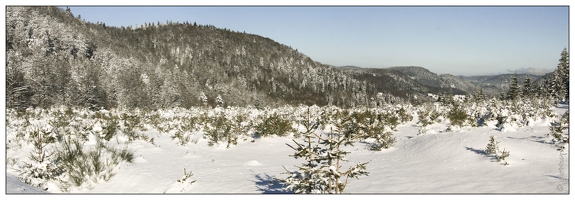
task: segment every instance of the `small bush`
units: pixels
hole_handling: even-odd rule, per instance
[[[461,109],[460,105],[456,104],[455,104],[452,109],[448,112],[448,117],[450,121],[450,124],[456,126],[461,127],[466,121],[468,117],[468,116],[465,110]]]
[[[511,152],[507,151],[504,149],[503,151],[499,151],[497,155],[496,156],[498,162],[504,161],[505,159],[505,158],[509,157],[510,153]],[[506,163],[505,161],[505,165],[508,165],[507,161]]]
[[[141,119],[139,115],[123,113],[120,116],[120,118],[123,122],[123,132],[129,139],[129,141],[134,141],[132,140],[140,139],[140,135],[138,135],[136,131],[143,128],[143,127],[141,123]]]
[[[105,127],[104,127],[103,131],[103,135],[105,140],[108,141],[114,136],[115,136],[117,132],[120,128],[118,121],[116,119],[109,117],[111,118],[107,118]]]
[[[284,136],[288,135],[288,133],[293,131],[292,123],[288,120],[282,119],[278,114],[274,113],[274,114],[264,119],[262,123],[258,124],[255,128],[255,136],[256,138],[265,137],[272,136],[270,135]]]
[[[185,132],[181,130],[177,130],[171,137],[173,139],[178,139],[180,145],[184,146],[188,144],[190,141],[191,140],[190,135]]]
[[[506,158],[510,156],[510,152],[504,149],[501,151],[498,146],[500,142],[496,141],[495,140],[493,134],[490,138],[489,142],[485,150],[485,154],[489,156],[496,156],[494,157],[498,160],[496,161],[499,162],[505,161]],[[507,162],[502,163],[506,166],[510,163]]]
[[[113,170],[117,165],[124,161],[127,162],[132,162],[133,157],[133,153],[126,148],[120,150],[106,146],[102,141],[98,140],[95,148],[89,149],[85,149],[84,145],[79,140],[67,139],[62,142],[62,147],[57,154],[58,163],[64,174],[60,179],[63,191],[67,191],[71,187],[81,187],[86,184],[94,183],[100,180],[108,181],[114,175]]]
[[[565,134],[564,131],[569,129],[569,111],[566,111],[561,117],[560,121],[558,122],[554,122],[549,125],[549,128],[551,132],[550,135],[551,135],[553,139],[552,140],[556,146],[558,151],[564,151],[565,147],[565,145],[569,143],[569,139],[568,134]]]
[[[45,129],[35,129],[29,133],[30,139],[34,147],[34,151],[30,153],[29,159],[33,162],[25,162],[21,169],[17,170],[20,172],[19,177],[26,183],[39,188],[46,190],[48,189],[47,182],[56,178],[61,172],[60,168],[56,165],[57,161],[54,158],[54,152],[49,152],[46,147],[50,144],[55,142],[55,138],[51,134],[51,132]]]
[[[493,135],[489,137],[491,138],[490,139],[488,144],[485,150],[485,153],[488,155],[496,154],[497,152],[498,146],[496,146],[500,143],[498,142],[496,142]]]
[[[211,146],[220,142],[220,141],[227,142],[227,148],[229,148],[232,144],[236,145],[237,143],[238,136],[231,131],[233,126],[229,120],[224,116],[219,116],[211,121],[210,125],[206,124],[204,138],[208,139],[208,144]]]

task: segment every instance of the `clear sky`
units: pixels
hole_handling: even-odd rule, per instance
[[[410,6],[261,6],[254,7],[244,6],[170,6],[139,6],[113,6],[101,7],[91,6],[89,7],[70,7],[74,15],[91,22],[103,22],[108,26],[119,26],[140,25],[145,22],[182,22],[186,21],[260,35],[292,47],[321,63],[338,66],[351,65],[364,67],[421,66],[440,74],[447,73],[459,75],[476,75],[520,72],[525,69],[541,69],[550,71],[556,68],[562,50],[569,47],[569,8],[565,6],[526,7],[514,6],[510,7],[494,6],[424,6],[420,7]]]

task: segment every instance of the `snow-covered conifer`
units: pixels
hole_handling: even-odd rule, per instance
[[[532,88],[530,75],[527,75],[524,82],[523,87],[522,96],[526,98],[531,98],[533,93],[533,88]]]
[[[519,87],[518,83],[517,74],[516,72],[512,79],[510,84],[509,89],[507,96],[507,99],[512,100],[516,100],[520,95]]]
[[[564,131],[569,129],[569,110],[562,115],[560,120],[559,122],[555,121],[554,122],[550,124],[549,128],[551,132],[550,134],[553,138],[553,142],[554,142],[558,149],[556,150],[560,151],[564,151],[565,149],[565,145],[569,143],[569,138],[568,133],[564,133],[566,132]]]
[[[301,144],[294,140],[295,146],[286,144],[297,152],[292,156],[296,158],[303,158],[307,161],[300,166],[295,166],[300,170],[294,171],[287,170],[285,174],[289,174],[288,178],[280,180],[287,185],[287,189],[294,191],[296,193],[322,193],[339,194],[343,193],[349,178],[357,178],[361,176],[370,174],[366,170],[367,163],[359,163],[354,166],[349,167],[346,171],[342,171],[343,162],[347,162],[345,155],[351,153],[340,149],[341,145],[351,145],[357,134],[341,132],[350,121],[349,116],[338,114],[337,118],[336,131],[331,130],[326,136],[319,134],[314,130],[317,128],[310,119],[308,110],[308,121],[304,125],[306,128],[305,139],[306,145]]]

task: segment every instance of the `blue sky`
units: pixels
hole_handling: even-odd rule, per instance
[[[378,6],[319,6],[314,7],[304,6],[273,7],[269,6],[251,7],[211,7],[199,6],[157,7],[152,6],[142,7],[93,7],[70,7],[73,14],[91,22],[104,22],[108,26],[119,26],[140,25],[145,22],[164,23],[168,20],[175,22],[195,22],[263,36],[287,45],[322,63],[338,66],[351,65],[364,67],[421,66],[440,74],[447,73],[459,75],[476,75],[520,72],[526,69],[541,69],[550,71],[556,68],[562,50],[569,47],[569,8],[565,6],[528,7],[476,6],[452,7]]]

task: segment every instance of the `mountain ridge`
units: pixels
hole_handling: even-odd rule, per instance
[[[156,109],[160,108],[202,106],[279,106],[288,104],[333,105],[344,107],[381,105],[387,103],[422,101],[429,94],[471,94],[482,84],[466,81],[459,76],[444,74],[439,75],[419,66],[402,66],[386,68],[365,68],[350,65],[338,67],[320,63],[290,47],[263,36],[232,31],[228,29],[188,22],[163,24],[145,23],[138,27],[109,27],[102,23],[90,23],[75,17],[70,11],[55,7],[24,7],[8,6],[6,14],[7,39],[6,52],[7,65],[6,70],[7,91],[6,102],[9,107],[46,107],[56,105],[68,105],[89,107],[94,109],[116,107]],[[494,92],[500,89],[491,88]]]

